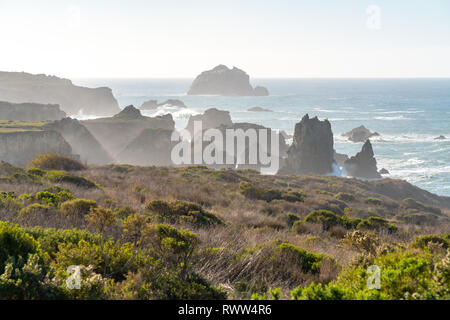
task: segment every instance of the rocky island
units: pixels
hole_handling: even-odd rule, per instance
[[[231,69],[224,65],[219,65],[211,70],[205,71],[196,77],[187,93],[189,95],[211,95],[234,96],[268,96],[269,94],[268,90],[264,87],[258,86],[254,88],[251,85],[249,81],[249,75],[242,70],[235,67]]]

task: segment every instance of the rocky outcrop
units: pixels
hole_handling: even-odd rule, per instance
[[[42,104],[58,104],[62,110],[71,115],[80,113],[94,115],[111,115],[119,111],[118,104],[112,93],[111,89],[106,87],[94,88],[89,88],[73,85],[71,81],[53,76],[39,75],[33,75],[28,73],[10,72],[0,72],[0,100],[16,103],[25,103],[30,102]]]
[[[272,110],[268,109],[267,109],[260,107],[256,106],[258,107],[253,107],[248,109],[247,111],[254,112],[273,112]]]
[[[379,171],[379,174],[390,174],[390,173],[387,169],[383,168]]]
[[[70,145],[74,153],[80,156],[81,161],[91,164],[97,164],[99,165],[112,163],[113,161],[112,157],[108,154],[97,140],[81,122],[75,119],[66,118],[59,121],[50,122],[44,126],[45,130],[50,130],[59,132],[62,136]]]
[[[61,111],[59,105],[51,104],[23,103],[12,103],[8,102],[0,101],[0,120],[10,120],[27,121],[36,122],[50,120],[59,120],[67,116],[65,112]]]
[[[345,173],[349,176],[363,178],[381,178],[381,176],[378,172],[376,159],[374,158],[374,154],[371,142],[368,139],[364,144],[361,151],[354,156],[352,156],[349,160],[345,161],[344,166]]]
[[[334,152],[334,157],[333,155],[334,160],[339,167],[340,165],[340,167],[344,166],[345,161],[349,159],[348,155],[339,153],[338,154],[335,150]]]
[[[14,165],[26,165],[32,159],[38,155],[44,153],[56,153],[69,156],[72,156],[72,150],[70,146],[58,132],[54,131],[23,131],[0,133],[0,161],[4,161]]]
[[[372,132],[362,125],[359,127],[355,128],[350,131],[346,133],[342,134],[342,136],[347,137],[349,141],[356,142],[364,142],[368,139],[375,136],[379,136],[380,135],[376,132]]]
[[[119,153],[135,139],[139,136],[144,129],[165,129],[174,130],[174,122],[172,117],[170,114],[156,117],[150,117],[142,116],[139,110],[132,106],[128,106],[118,114],[112,117],[95,119],[82,121],[82,123],[93,135],[113,158]]]
[[[260,156],[260,150],[269,156],[271,156],[272,148],[271,137],[272,131],[271,129],[260,125],[249,123],[234,123],[230,125],[222,125],[216,128],[222,133],[222,139],[221,143],[217,145],[215,151],[222,154],[221,164],[216,163],[214,164],[202,163],[206,166],[217,169],[226,168],[249,169],[258,170],[263,167],[268,167],[268,165],[261,162]],[[237,139],[235,139],[233,143],[234,147],[231,154],[230,150],[226,149],[227,143],[227,130],[232,130],[233,133],[237,133],[239,130],[248,137],[250,136],[248,129],[255,130],[256,141],[252,141],[248,138],[245,139],[242,154],[238,154]],[[279,158],[279,163],[283,163],[288,147],[283,136],[279,134],[276,134],[278,139],[278,148],[276,152]],[[202,136],[197,134],[191,145],[192,145],[192,162],[194,162],[194,144],[199,144],[203,153],[207,147],[211,145],[212,142],[208,141],[202,141]],[[260,139],[260,132],[261,128],[267,130],[266,142],[264,145]],[[250,152],[252,152],[252,157],[256,156],[256,163],[251,163],[250,158]],[[218,149],[221,144],[222,149]],[[231,157],[231,161],[227,160]]]
[[[285,138],[283,139],[292,139],[293,137],[292,135],[288,134],[283,130],[282,129],[279,133]]]
[[[292,144],[287,152],[287,157],[285,166],[278,172],[282,174],[326,174],[332,172],[333,156],[334,152],[333,145],[333,135],[330,123],[328,120],[321,121],[316,117],[310,119],[307,113],[298,124],[295,125],[295,130]]]
[[[230,69],[224,65],[219,65],[211,70],[202,72],[193,82],[187,94],[190,95],[212,95],[235,96],[265,96],[270,94],[267,89],[263,87],[257,87],[254,89],[250,84],[249,79],[249,75],[244,72],[244,71],[234,67]]]
[[[126,146],[123,151],[117,155],[117,163],[145,166],[172,166],[171,155],[172,148],[175,143],[171,141],[171,137],[173,130],[163,129],[144,129],[141,133]]]
[[[186,129],[190,132],[192,137],[197,133],[194,130],[194,121],[202,121],[202,129],[205,130],[211,128],[219,128],[220,126],[224,126],[228,127],[233,125],[230,115],[229,111],[219,110],[215,108],[207,109],[202,115],[194,115],[190,116]]]
[[[161,106],[165,106],[183,108],[187,108],[183,101],[176,99],[169,99],[161,103],[158,103],[157,100],[151,100],[144,102],[140,108],[138,109],[143,110],[154,110]]]
[[[434,140],[443,140],[448,139],[444,136],[442,135],[439,136],[434,138]]]

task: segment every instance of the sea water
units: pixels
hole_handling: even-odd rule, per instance
[[[190,115],[201,113],[211,107],[230,111],[233,122],[251,122],[292,134],[296,123],[306,114],[330,121],[334,135],[336,152],[353,155],[361,150],[362,144],[348,141],[342,134],[362,124],[372,131],[377,131],[381,135],[371,139],[379,169],[386,168],[390,173],[389,177],[407,180],[421,188],[440,195],[450,196],[450,79],[254,79],[251,84],[266,86],[270,92],[270,96],[258,97],[185,96],[192,79],[78,79],[73,83],[92,87],[109,86],[122,107],[132,104],[139,108],[144,101],[154,99],[160,103],[168,99],[181,99],[188,108],[173,108],[163,106],[153,111],[143,111],[144,115],[152,116],[172,113],[177,128],[184,128]],[[274,112],[250,112],[246,110],[256,105]],[[434,140],[441,135],[446,136],[446,140]],[[92,117],[94,115],[80,115],[80,118]]]

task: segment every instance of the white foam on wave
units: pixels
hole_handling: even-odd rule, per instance
[[[448,143],[449,141],[448,139],[436,140],[436,135],[424,134],[416,134],[410,133],[412,134],[402,134],[396,135],[380,134],[380,136],[374,136],[370,138],[371,142],[384,143],[423,143],[427,142],[432,143]],[[353,144],[354,142],[348,140],[348,138],[341,135],[341,133],[338,133],[333,136],[336,143],[346,143]],[[448,133],[444,133],[443,136],[450,136]]]
[[[409,118],[402,115],[398,116],[382,116],[374,117],[374,119],[379,120],[393,121],[394,120],[414,120],[411,118]]]
[[[158,116],[162,116],[168,114],[172,114],[173,119],[182,120],[188,119],[191,115],[196,115],[201,113],[193,109],[187,108],[178,107],[166,104],[166,105],[159,106],[157,109],[153,110],[146,110],[141,112],[145,115],[153,117]]]

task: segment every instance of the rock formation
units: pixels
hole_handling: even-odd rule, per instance
[[[229,111],[219,110],[215,108],[212,108],[205,111],[203,115],[196,115],[190,116],[186,129],[190,132],[192,137],[197,133],[194,130],[194,121],[202,121],[202,129],[205,130],[211,128],[218,128],[221,126],[226,126],[228,127],[233,125],[230,115]]]
[[[31,131],[0,132],[0,160],[7,162],[13,165],[26,165],[33,158],[42,153],[56,153],[69,156],[72,156],[72,150],[70,146],[58,132],[55,131],[33,130]]]
[[[128,106],[119,113],[112,117],[95,119],[82,121],[82,123],[93,135],[111,156],[115,157],[119,153],[135,139],[139,136],[144,129],[165,129],[174,130],[174,122],[172,117],[170,114],[156,117],[150,117],[142,116],[139,110],[132,106]]]
[[[363,178],[381,178],[381,176],[378,172],[376,159],[374,158],[374,154],[371,142],[368,139],[364,144],[361,151],[354,156],[352,156],[349,160],[345,161],[344,166],[345,171],[348,176]]]
[[[0,72],[0,100],[18,103],[23,103],[30,102],[44,104],[58,104],[63,111],[70,115],[81,113],[95,115],[111,115],[119,111],[118,103],[114,97],[110,88],[103,87],[94,89],[73,85],[71,81],[53,76],[39,75],[34,75],[26,73],[12,72]]]
[[[95,164],[99,165],[112,163],[113,161],[112,157],[108,154],[97,140],[81,122],[75,119],[66,118],[59,121],[50,122],[43,127],[47,130],[52,130],[60,133],[65,140],[70,144],[74,153],[79,155],[81,161],[91,164]]]
[[[145,166],[172,166],[171,155],[172,148],[175,143],[171,141],[171,137],[173,130],[165,129],[150,129],[145,129],[125,147],[123,151],[118,154],[116,159],[118,163]]]
[[[176,99],[169,99],[161,103],[158,103],[157,100],[151,100],[144,102],[140,108],[138,109],[143,110],[154,110],[161,106],[165,106],[165,105],[173,107],[183,108],[187,108],[183,101]]]
[[[65,112],[61,111],[59,105],[49,104],[25,103],[12,103],[8,102],[0,101],[0,120],[7,120],[30,121],[34,122],[36,121],[59,120],[67,116],[66,115]]]
[[[364,142],[368,139],[374,136],[378,136],[380,135],[376,132],[372,132],[362,125],[359,127],[355,128],[350,131],[346,133],[342,134],[342,136],[347,137],[349,138],[347,139],[353,142]]]
[[[434,138],[434,140],[444,140],[447,138],[445,136],[441,135],[439,136]]]
[[[260,107],[256,106],[258,107],[253,107],[248,109],[247,111],[254,112],[273,112],[272,110],[268,109],[267,109]]]
[[[334,152],[334,157],[333,155],[334,160],[339,167],[340,165],[340,167],[344,166],[345,161],[349,159],[348,155],[339,153],[338,154],[335,150]]]
[[[310,119],[307,113],[298,124],[295,125],[295,131],[292,145],[287,152],[287,157],[285,166],[278,172],[282,174],[324,174],[332,172],[333,156],[334,152],[333,145],[333,135],[330,124],[328,120],[321,121],[316,117]]]
[[[285,138],[283,139],[292,139],[293,137],[292,135],[288,134],[283,130],[282,129],[279,133]]]
[[[390,174],[390,173],[387,169],[383,168],[379,171],[379,174]]]
[[[269,94],[268,90],[263,87],[257,87],[254,89],[250,84],[249,79],[249,75],[244,72],[244,71],[234,67],[230,69],[224,65],[219,65],[211,70],[202,72],[193,82],[187,94],[190,95],[212,95],[235,96],[265,96]]]

